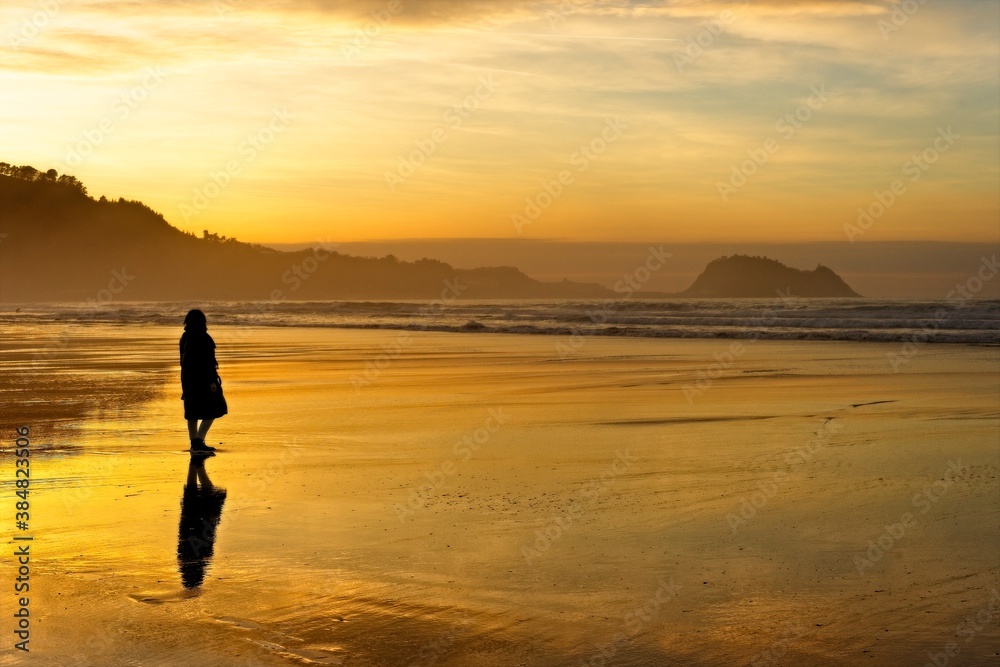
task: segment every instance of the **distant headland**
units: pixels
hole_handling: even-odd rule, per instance
[[[797,270],[770,258],[742,255],[736,255],[712,261],[690,287],[680,295],[688,297],[713,298],[771,298],[778,293],[795,297],[816,297],[831,298],[860,296],[842,278],[829,268],[821,265],[811,271]]]

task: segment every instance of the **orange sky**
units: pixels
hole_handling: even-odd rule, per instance
[[[997,2],[898,3],[881,0],[827,1],[626,0],[273,2],[248,0],[134,2],[33,0],[0,6],[0,160],[76,174],[97,195],[141,199],[183,230],[209,230],[256,242],[462,237],[771,242],[917,240],[1000,241],[998,6]],[[872,211],[871,222],[856,228],[859,207]]]

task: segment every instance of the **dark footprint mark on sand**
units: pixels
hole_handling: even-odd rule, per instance
[[[128,597],[134,601],[146,604],[157,605],[184,601],[197,596],[187,591],[175,591],[167,593],[155,593],[129,594]]]

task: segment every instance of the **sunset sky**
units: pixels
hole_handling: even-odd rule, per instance
[[[857,222],[859,207],[881,210],[874,193],[898,188],[893,201],[855,242],[914,240],[1000,242],[1000,39],[1000,2],[963,0],[945,2],[722,0],[441,0],[268,2],[263,0],[165,1],[160,2],[19,0],[0,5],[0,161],[75,174],[95,194],[142,200],[186,231],[209,230],[255,242],[355,241],[400,238],[504,238],[696,242],[707,241],[794,242],[847,240],[845,226]]]

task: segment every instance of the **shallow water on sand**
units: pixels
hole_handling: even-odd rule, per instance
[[[24,422],[33,428],[31,662],[4,644],[0,664],[46,665],[557,665],[922,664],[954,642],[960,652],[948,664],[991,664],[1000,651],[1000,477],[1000,356],[995,347],[924,346],[893,371],[894,344],[692,341],[583,339],[374,331],[214,328],[230,412],[209,433],[220,452],[204,464],[211,483],[227,491],[217,529],[204,532],[212,544],[201,586],[185,590],[177,567],[181,499],[190,464],[175,365],[177,332],[171,329],[93,325],[51,335],[40,359],[36,332],[6,332],[1,354],[4,433]],[[13,475],[6,475],[2,492],[10,498]],[[9,558],[1,576],[14,579]]]

